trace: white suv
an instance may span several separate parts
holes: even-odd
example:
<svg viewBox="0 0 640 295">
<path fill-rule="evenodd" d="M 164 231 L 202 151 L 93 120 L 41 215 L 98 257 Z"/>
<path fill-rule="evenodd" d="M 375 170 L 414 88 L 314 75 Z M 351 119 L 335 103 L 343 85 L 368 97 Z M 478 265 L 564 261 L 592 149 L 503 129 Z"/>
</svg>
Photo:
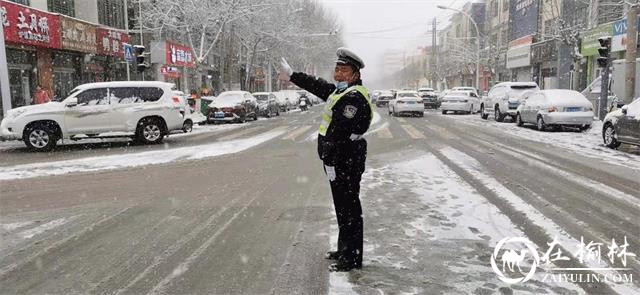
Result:
<svg viewBox="0 0 640 295">
<path fill-rule="evenodd" d="M 495 121 L 500 122 L 504 121 L 506 116 L 516 117 L 517 109 L 521 102 L 523 93 L 530 90 L 539 90 L 538 85 L 534 82 L 503 82 L 497 84 L 491 88 L 487 96 L 483 100 L 480 107 L 480 115 L 482 119 L 487 119 L 490 114 L 494 114 Z"/>
<path fill-rule="evenodd" d="M 132 137 L 137 141 L 148 144 L 161 142 L 164 136 L 175 130 L 179 130 L 183 127 L 184 111 L 181 107 L 179 98 L 173 96 L 173 84 L 162 82 L 137 82 L 111 82 L 83 84 L 75 88 L 64 101 L 16 108 L 8 111 L 0 126 L 0 137 L 6 139 L 23 140 L 30 149 L 38 151 L 51 150 L 59 140 L 76 140 L 88 138 L 123 137 Z"/>
</svg>

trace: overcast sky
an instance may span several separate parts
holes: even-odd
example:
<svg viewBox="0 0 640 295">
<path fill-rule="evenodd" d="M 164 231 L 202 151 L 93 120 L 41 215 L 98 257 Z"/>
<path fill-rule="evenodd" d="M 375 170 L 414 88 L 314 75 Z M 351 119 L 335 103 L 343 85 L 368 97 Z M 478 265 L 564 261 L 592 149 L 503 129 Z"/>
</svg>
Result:
<svg viewBox="0 0 640 295">
<path fill-rule="evenodd" d="M 389 50 L 409 51 L 416 50 L 418 46 L 431 45 L 431 30 L 433 17 L 437 17 L 439 30 L 446 24 L 452 11 L 438 9 L 435 5 L 442 5 L 460 8 L 467 1 L 461 0 L 318 0 L 332 10 L 340 19 L 342 23 L 342 32 L 348 47 L 362 57 L 366 65 L 363 74 L 364 80 L 377 78 L 381 76 L 381 62 L 383 54 Z"/>
</svg>

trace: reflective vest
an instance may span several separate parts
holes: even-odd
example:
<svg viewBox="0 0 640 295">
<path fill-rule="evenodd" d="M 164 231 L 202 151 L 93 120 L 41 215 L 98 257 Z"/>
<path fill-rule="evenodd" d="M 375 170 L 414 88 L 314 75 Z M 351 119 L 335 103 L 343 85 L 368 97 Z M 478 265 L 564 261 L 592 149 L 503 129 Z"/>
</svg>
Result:
<svg viewBox="0 0 640 295">
<path fill-rule="evenodd" d="M 338 95 L 335 90 L 329 97 L 326 102 L 322 116 L 322 121 L 319 128 L 319 135 L 325 136 L 332 119 L 333 112 L 332 109 L 344 95 L 354 90 L 355 90 L 362 94 L 365 98 L 370 108 L 371 112 L 371 116 L 369 124 L 371 124 L 374 112 L 374 108 L 370 101 L 368 90 L 363 86 L 359 85 L 355 85 L 348 88 L 343 92 Z"/>
</svg>

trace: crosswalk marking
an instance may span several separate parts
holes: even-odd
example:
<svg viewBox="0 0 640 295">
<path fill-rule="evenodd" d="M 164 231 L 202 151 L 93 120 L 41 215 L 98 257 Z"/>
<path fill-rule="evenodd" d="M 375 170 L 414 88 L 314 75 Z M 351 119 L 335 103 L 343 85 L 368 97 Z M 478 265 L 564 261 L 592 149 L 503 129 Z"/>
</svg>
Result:
<svg viewBox="0 0 640 295">
<path fill-rule="evenodd" d="M 406 120 L 402 118 L 397 118 L 398 121 L 402 123 L 406 123 Z"/>
<path fill-rule="evenodd" d="M 425 135 L 414 127 L 410 125 L 401 125 L 404 130 L 408 133 L 411 138 L 416 139 L 424 139 L 425 137 Z"/>
<path fill-rule="evenodd" d="M 218 141 L 226 141 L 234 139 L 247 134 L 263 128 L 262 126 L 258 126 L 258 127 L 249 128 L 238 132 L 233 134 L 232 134 L 219 138 Z"/>
<path fill-rule="evenodd" d="M 438 133 L 444 137 L 450 139 L 457 140 L 461 138 L 452 133 L 448 130 L 444 128 L 438 126 L 430 125 L 431 126 L 426 126 L 427 128 L 432 130 Z"/>
<path fill-rule="evenodd" d="M 297 137 L 304 133 L 312 127 L 313 126 L 303 126 L 296 129 L 287 135 L 281 138 L 283 140 L 295 140 L 296 138 Z"/>
<path fill-rule="evenodd" d="M 378 138 L 385 139 L 389 139 L 393 138 L 393 136 L 388 127 L 384 127 L 376 132 L 378 137 Z"/>
</svg>

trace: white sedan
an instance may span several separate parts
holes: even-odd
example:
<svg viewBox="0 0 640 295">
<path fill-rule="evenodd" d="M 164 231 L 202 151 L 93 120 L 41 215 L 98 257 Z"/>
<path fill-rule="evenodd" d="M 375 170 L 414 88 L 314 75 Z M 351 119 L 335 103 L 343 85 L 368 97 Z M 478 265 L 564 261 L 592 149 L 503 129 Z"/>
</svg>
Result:
<svg viewBox="0 0 640 295">
<path fill-rule="evenodd" d="M 518 126 L 522 126 L 526 123 L 536 124 L 538 130 L 543 131 L 549 127 L 558 126 L 566 126 L 579 128 L 581 130 L 585 130 L 589 128 L 593 122 L 594 115 L 592 103 L 583 95 L 577 91 L 558 89 L 549 90 L 531 91 L 523 95 L 524 102 L 519 105 L 516 114 L 516 122 Z"/>
<path fill-rule="evenodd" d="M 424 115 L 425 108 L 423 103 L 423 99 L 419 96 L 417 92 L 413 91 L 400 91 L 396 93 L 396 98 L 390 101 L 388 105 L 388 111 L 389 115 L 398 116 L 404 114 L 414 114 L 423 117 Z"/>
<path fill-rule="evenodd" d="M 442 114 L 447 114 L 448 111 L 452 111 L 456 113 L 460 112 L 469 114 L 478 112 L 480 108 L 480 101 L 478 97 L 474 93 L 467 91 L 455 91 L 449 93 L 442 98 L 440 109 L 442 110 Z"/>
</svg>

